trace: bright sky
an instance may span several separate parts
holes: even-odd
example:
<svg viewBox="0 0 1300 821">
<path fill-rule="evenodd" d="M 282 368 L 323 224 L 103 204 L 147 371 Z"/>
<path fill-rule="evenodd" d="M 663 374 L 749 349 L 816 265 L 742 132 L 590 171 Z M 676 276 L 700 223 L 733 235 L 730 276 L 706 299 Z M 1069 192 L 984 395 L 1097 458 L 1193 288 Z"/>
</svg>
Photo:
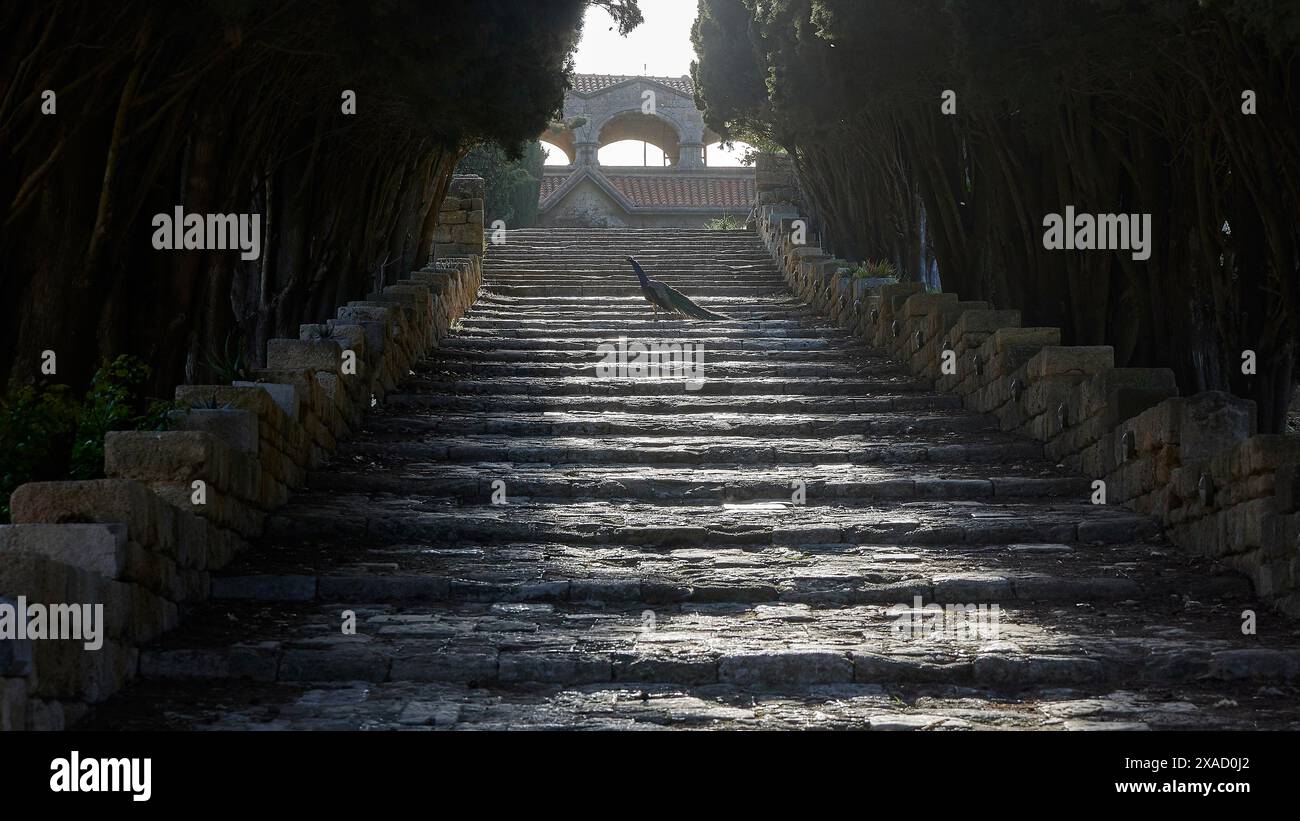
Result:
<svg viewBox="0 0 1300 821">
<path fill-rule="evenodd" d="M 690 30 L 697 13 L 697 0 L 639 0 L 645 21 L 626 37 L 620 37 L 610 17 L 603 9 L 592 7 L 587 10 L 581 42 L 575 56 L 575 72 L 580 73 L 665 76 L 676 77 L 689 74 L 689 66 L 695 55 L 690 40 Z M 624 141 L 606 146 L 598 154 L 599 162 L 606 165 L 642 165 L 643 147 L 642 142 Z M 734 151 L 728 153 L 715 145 L 708 146 L 708 165 L 713 166 L 737 166 L 744 146 L 738 142 Z M 645 146 L 646 164 L 657 167 L 663 165 L 663 153 L 650 144 Z M 547 165 L 567 163 L 562 153 L 555 149 L 547 161 Z"/>
</svg>

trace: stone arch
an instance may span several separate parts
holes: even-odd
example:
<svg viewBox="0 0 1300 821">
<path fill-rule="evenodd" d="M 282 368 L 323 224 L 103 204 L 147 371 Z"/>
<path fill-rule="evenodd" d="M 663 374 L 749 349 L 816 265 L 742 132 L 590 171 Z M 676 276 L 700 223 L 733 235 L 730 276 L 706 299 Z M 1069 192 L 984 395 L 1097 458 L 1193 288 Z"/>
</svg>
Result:
<svg viewBox="0 0 1300 821">
<path fill-rule="evenodd" d="M 548 151 L 549 155 L 546 161 L 548 165 L 573 165 L 573 152 L 572 139 L 570 136 L 567 149 L 563 144 L 544 138 L 539 141 L 543 149 Z M 556 154 L 565 162 L 555 164 Z"/>
<path fill-rule="evenodd" d="M 599 165 L 596 155 L 600 147 L 625 139 L 643 140 L 663 150 L 675 167 L 683 168 L 702 168 L 702 154 L 707 130 L 693 97 L 671 84 L 681 80 L 632 77 L 624 78 L 592 76 L 605 85 L 590 88 L 586 93 L 572 92 L 566 96 L 563 135 L 554 130 L 542 139 L 567 149 L 566 139 L 573 145 L 574 165 Z M 652 103 L 653 113 L 644 112 Z"/>
<path fill-rule="evenodd" d="M 667 117 L 644 114 L 638 109 L 613 113 L 601 122 L 596 137 L 597 150 L 611 144 L 626 140 L 645 142 L 663 151 L 673 165 L 678 164 L 683 140 L 680 126 Z"/>
</svg>

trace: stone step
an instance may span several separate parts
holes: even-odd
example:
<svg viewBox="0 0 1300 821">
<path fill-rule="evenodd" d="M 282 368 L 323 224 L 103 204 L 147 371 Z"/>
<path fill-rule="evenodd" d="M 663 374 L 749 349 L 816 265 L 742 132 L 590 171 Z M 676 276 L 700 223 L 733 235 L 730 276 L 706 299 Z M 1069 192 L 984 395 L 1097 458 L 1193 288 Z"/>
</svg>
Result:
<svg viewBox="0 0 1300 821">
<path fill-rule="evenodd" d="M 442 348 L 426 357 L 413 368 L 416 372 L 435 371 L 443 367 L 478 366 L 488 364 L 542 364 L 579 365 L 601 360 L 603 356 L 596 346 L 581 342 L 565 349 L 532 347 L 512 348 L 509 339 L 501 338 L 495 346 Z M 820 365 L 841 367 L 845 365 L 844 354 L 852 355 L 855 367 L 896 368 L 894 363 L 866 348 L 837 348 L 745 350 L 740 342 L 719 340 L 719 344 L 697 343 L 710 359 L 708 364 L 733 362 L 749 364 L 759 362 L 815 366 Z"/>
<path fill-rule="evenodd" d="M 942 616 L 908 612 L 914 601 L 821 608 L 799 604 L 658 602 L 652 607 L 622 605 L 595 583 L 584 602 L 451 602 L 406 607 L 351 601 L 344 604 L 301 602 L 287 616 L 253 604 L 220 603 L 236 625 L 197 640 L 181 636 L 141 654 L 142 676 L 167 680 L 247 678 L 264 682 L 417 682 L 492 685 L 672 684 L 693 687 L 723 684 L 755 692 L 837 685 L 921 684 L 984 687 L 1012 691 L 1046 687 L 1168 685 L 1190 680 L 1284 685 L 1300 679 L 1300 652 L 1274 639 L 1263 644 L 1205 616 L 1183 620 L 1202 635 L 1159 635 L 1160 622 L 1139 602 L 1114 606 L 1109 616 L 1060 614 L 1044 625 L 1039 607 L 1011 602 L 992 615 L 992 602 L 954 600 Z M 342 635 L 343 609 L 354 612 L 358 634 Z"/>
<path fill-rule="evenodd" d="M 525 286 L 576 288 L 588 289 L 609 286 L 635 289 L 638 294 L 641 288 L 635 278 L 628 278 L 624 272 L 578 272 L 567 269 L 553 273 L 541 271 L 512 270 L 494 273 L 484 284 L 488 292 L 505 294 L 512 290 Z M 778 293 L 786 286 L 782 279 L 772 276 L 734 276 L 708 270 L 696 272 L 679 271 L 668 274 L 656 274 L 653 278 L 689 295 L 702 287 L 725 287 L 738 290 L 741 294 L 756 293 L 761 294 Z"/>
<path fill-rule="evenodd" d="M 629 335 L 638 329 L 665 332 L 674 328 L 701 329 L 700 321 L 676 317 L 655 319 L 649 313 L 633 314 L 599 321 L 593 317 L 584 320 L 577 317 L 565 318 L 554 316 L 485 316 L 481 314 L 468 314 L 459 321 L 458 328 L 466 332 L 487 328 L 502 331 L 517 329 L 549 329 L 560 335 L 570 330 L 604 329 L 611 339 Z M 779 317 L 735 319 L 729 318 L 707 323 L 707 327 L 714 328 L 735 336 L 749 331 L 758 337 L 775 330 L 795 331 L 812 329 L 795 318 Z"/>
<path fill-rule="evenodd" d="M 469 396 L 432 393 L 393 393 L 384 398 L 386 411 L 400 414 L 410 408 L 458 413 L 479 412 L 595 412 L 615 409 L 640 414 L 678 415 L 684 411 L 681 399 L 670 396 L 650 396 L 625 399 L 614 405 L 604 397 L 580 396 L 545 397 L 522 395 Z M 861 397 L 761 397 L 739 398 L 720 396 L 695 397 L 689 406 L 690 413 L 767 414 L 803 413 L 811 410 L 831 414 L 865 414 L 957 410 L 963 406 L 958 396 L 912 395 Z"/>
<path fill-rule="evenodd" d="M 607 288 L 629 289 L 638 294 L 642 292 L 635 277 L 628 278 L 626 272 L 604 271 L 576 272 L 569 269 L 553 272 L 538 270 L 513 269 L 494 273 L 484 282 L 484 289 L 489 293 L 507 295 L 527 287 L 545 288 L 549 290 L 566 289 L 580 294 L 586 290 L 593 295 L 613 295 L 627 292 L 622 290 L 612 291 Z M 706 296 L 710 293 L 703 290 L 725 288 L 729 291 L 712 290 L 713 295 L 735 296 L 780 294 L 786 286 L 783 280 L 772 275 L 754 276 L 729 275 L 715 270 L 702 269 L 695 271 L 657 272 L 652 278 L 694 298 L 701 295 Z"/>
<path fill-rule="evenodd" d="M 93 717 L 87 729 L 120 731 L 184 727 L 232 731 L 519 730 L 659 730 L 675 728 L 722 730 L 862 730 L 885 731 L 936 730 L 1042 731 L 1225 730 L 1295 729 L 1293 696 L 1283 688 L 1246 679 L 1209 679 L 1180 683 L 1177 688 L 1136 691 L 1123 683 L 1113 687 L 1079 682 L 1033 694 L 991 687 L 891 683 L 883 676 L 880 683 L 755 689 L 721 684 L 698 686 L 617 682 L 582 685 L 487 686 L 449 682 L 257 682 L 250 679 L 146 679 Z"/>
<path fill-rule="evenodd" d="M 643 467 L 580 466 L 506 467 L 491 462 L 468 465 L 341 466 L 311 472 L 308 484 L 314 491 L 367 492 L 403 495 L 410 499 L 451 498 L 467 504 L 489 503 L 499 486 L 512 499 L 551 503 L 563 499 L 599 499 L 607 501 L 654 500 L 672 503 L 715 504 L 768 503 L 774 513 L 777 506 L 792 507 L 793 487 L 809 502 L 818 504 L 932 500 L 1043 499 L 1054 498 L 1085 500 L 1091 495 L 1090 481 L 1079 477 L 1004 475 L 991 476 L 917 475 L 911 478 L 897 478 L 877 468 L 842 465 L 835 469 L 817 466 L 736 469 L 664 468 L 648 471 Z"/>
<path fill-rule="evenodd" d="M 564 310 L 543 309 L 539 306 L 507 302 L 494 303 L 482 299 L 479 304 L 465 314 L 461 321 L 489 319 L 542 319 L 560 322 L 590 321 L 595 322 L 617 322 L 642 319 L 646 309 L 644 300 L 639 304 L 607 308 L 589 305 L 576 305 Z M 806 309 L 741 307 L 737 305 L 728 308 L 728 321 L 737 322 L 776 321 L 780 320 L 806 324 L 810 315 Z"/>
<path fill-rule="evenodd" d="M 548 436 L 658 436 L 668 438 L 683 436 L 807 437 L 949 434 L 997 431 L 996 417 L 961 410 L 919 415 L 914 413 L 830 414 L 727 414 L 723 413 L 677 414 L 641 414 L 618 411 L 518 413 L 500 412 L 463 414 L 385 415 L 383 422 L 384 437 L 405 441 L 432 436 L 457 436 L 487 434 L 531 437 Z"/>
<path fill-rule="evenodd" d="M 588 310 L 634 312 L 641 310 L 648 304 L 639 290 L 622 295 L 591 296 L 573 295 L 547 297 L 535 296 L 509 296 L 484 290 L 475 306 L 532 308 L 547 312 L 566 312 Z M 712 303 L 723 308 L 750 313 L 756 311 L 797 311 L 810 316 L 807 308 L 787 295 L 776 293 L 742 297 L 718 296 L 711 298 Z M 833 327 L 823 319 L 810 323 L 819 327 Z"/>
<path fill-rule="evenodd" d="M 636 258 L 645 272 L 655 278 L 665 270 L 706 270 L 712 266 L 716 269 L 763 273 L 779 279 L 781 274 L 775 263 L 762 252 L 734 252 L 682 251 L 678 253 L 638 253 Z M 484 272 L 493 274 L 518 268 L 534 272 L 592 269 L 606 270 L 636 277 L 636 270 L 622 257 L 607 252 L 589 253 L 577 256 L 572 253 L 528 252 L 493 253 L 484 264 Z"/>
<path fill-rule="evenodd" d="M 625 263 L 595 259 L 587 261 L 566 260 L 557 262 L 535 261 L 498 261 L 485 270 L 485 281 L 489 287 L 496 284 L 535 280 L 543 283 L 553 279 L 586 280 L 599 283 L 612 279 L 638 282 L 635 272 Z M 688 262 L 662 262 L 645 269 L 652 279 L 664 281 L 674 278 L 697 284 L 719 284 L 734 281 L 754 281 L 766 284 L 782 284 L 785 280 L 772 265 L 744 261 L 713 261 L 698 258 Z"/>
<path fill-rule="evenodd" d="M 418 441 L 400 440 L 377 441 L 371 432 L 341 445 L 338 460 L 400 464 L 429 461 L 573 464 L 797 465 L 878 464 L 905 466 L 910 472 L 915 465 L 1008 464 L 1043 460 L 1041 443 L 997 433 L 971 434 L 961 437 L 909 435 L 904 436 L 787 438 L 728 436 L 620 437 L 576 436 L 526 437 L 499 435 L 423 438 Z"/>
<path fill-rule="evenodd" d="M 932 502 L 820 505 L 813 504 L 778 510 L 736 510 L 716 505 L 585 502 L 464 505 L 450 499 L 412 500 L 380 493 L 303 493 L 301 501 L 268 517 L 267 535 L 270 540 L 363 538 L 389 544 L 420 541 L 429 544 L 529 542 L 568 543 L 598 549 L 630 545 L 666 550 L 687 546 L 708 548 L 750 545 L 777 545 L 798 549 L 819 546 L 885 542 L 898 545 L 1031 543 L 1112 544 L 1143 538 L 1158 531 L 1152 520 L 1124 510 L 1080 502 Z"/>
<path fill-rule="evenodd" d="M 490 286 L 493 293 L 510 297 L 583 296 L 628 296 L 640 293 L 640 287 L 634 280 L 625 284 L 583 285 L 510 284 L 496 283 Z M 682 291 L 696 303 L 716 297 L 754 297 L 777 293 L 784 287 L 774 281 L 771 285 L 754 286 L 728 285 L 697 285 Z"/>
<path fill-rule="evenodd" d="M 461 334 L 450 338 L 429 361 L 439 355 L 455 355 L 459 352 L 485 352 L 501 349 L 511 350 L 592 351 L 594 347 L 591 338 L 532 337 L 524 339 L 518 338 L 513 334 L 493 334 L 486 330 L 472 336 Z M 797 355 L 806 351 L 853 350 L 856 346 L 852 339 L 821 339 L 813 337 L 748 338 L 716 336 L 697 336 L 691 339 L 719 352 Z M 879 354 L 870 353 L 870 359 L 884 359 Z"/>
<path fill-rule="evenodd" d="M 477 545 L 417 549 L 407 546 L 366 552 L 366 560 L 319 570 L 309 564 L 297 566 L 291 556 L 270 572 L 222 574 L 213 580 L 213 599 L 230 602 L 377 602 L 409 604 L 506 602 L 513 603 L 605 603 L 648 606 L 674 604 L 749 605 L 778 602 L 799 607 L 835 608 L 862 605 L 911 605 L 918 596 L 925 602 L 975 602 L 1005 606 L 1035 602 L 1101 605 L 1146 600 L 1153 609 L 1168 612 L 1188 597 L 1207 607 L 1251 604 L 1251 587 L 1238 575 L 1207 575 L 1188 588 L 1156 573 L 1136 573 L 1140 560 L 1123 565 L 1095 566 L 1083 552 L 1053 553 L 1037 563 L 1021 561 L 1024 551 L 1069 547 L 1062 545 L 1018 545 L 975 551 L 925 549 L 911 554 L 894 547 L 868 545 L 818 557 L 828 566 L 825 574 L 809 573 L 787 549 L 679 549 L 664 553 L 625 551 L 603 561 L 567 546 L 513 544 L 496 547 L 519 563 L 516 567 L 485 572 L 482 559 L 492 547 Z M 996 572 L 964 569 L 995 557 L 1016 563 L 1015 569 Z M 1135 559 L 1148 548 L 1119 546 L 1112 549 Z"/>
<path fill-rule="evenodd" d="M 462 320 L 457 329 L 466 338 L 486 334 L 501 335 L 507 331 L 515 338 L 553 338 L 557 335 L 570 339 L 616 340 L 621 336 L 638 339 L 649 339 L 653 333 L 665 341 L 693 341 L 699 339 L 719 338 L 735 340 L 828 338 L 832 340 L 847 341 L 852 338 L 845 332 L 823 332 L 802 326 L 794 327 L 774 325 L 760 330 L 729 327 L 728 321 L 689 321 L 676 319 L 655 321 L 649 318 L 639 318 L 621 323 L 593 324 L 528 322 L 510 327 L 487 321 Z"/>
<path fill-rule="evenodd" d="M 626 262 L 607 258 L 549 260 L 540 259 L 498 259 L 485 268 L 484 274 L 488 284 L 514 279 L 562 277 L 581 279 L 604 280 L 612 277 L 638 282 L 635 272 Z M 750 279 L 776 283 L 784 282 L 783 277 L 772 264 L 743 259 L 725 259 L 694 255 L 688 260 L 664 260 L 644 263 L 643 268 L 652 279 L 667 281 L 667 277 L 690 278 L 699 284 L 711 283 L 716 279 Z"/>
<path fill-rule="evenodd" d="M 485 378 L 508 377 L 556 379 L 571 378 L 614 379 L 689 379 L 693 381 L 705 381 L 716 378 L 751 378 L 769 376 L 787 378 L 850 378 L 902 374 L 904 370 L 892 363 L 825 362 L 713 359 L 705 347 L 693 347 L 688 353 L 670 351 L 649 368 L 647 375 L 642 376 L 630 360 L 620 365 L 612 350 L 606 354 L 595 349 L 578 361 L 572 355 L 567 362 L 484 362 L 462 359 L 444 359 L 427 362 L 415 372 L 420 375 L 450 378 L 460 375 L 477 375 Z"/>
<path fill-rule="evenodd" d="M 912 377 L 901 376 L 866 379 L 846 379 L 832 378 L 814 379 L 769 377 L 765 378 L 708 378 L 695 390 L 687 391 L 683 380 L 590 379 L 577 377 L 560 379 L 532 379 L 524 377 L 502 377 L 494 379 L 466 379 L 446 380 L 411 377 L 404 383 L 406 390 L 462 394 L 518 394 L 552 396 L 568 396 L 579 395 L 617 397 L 670 395 L 688 398 L 698 396 L 860 395 L 885 393 L 892 394 L 925 390 L 924 386 Z"/>
</svg>

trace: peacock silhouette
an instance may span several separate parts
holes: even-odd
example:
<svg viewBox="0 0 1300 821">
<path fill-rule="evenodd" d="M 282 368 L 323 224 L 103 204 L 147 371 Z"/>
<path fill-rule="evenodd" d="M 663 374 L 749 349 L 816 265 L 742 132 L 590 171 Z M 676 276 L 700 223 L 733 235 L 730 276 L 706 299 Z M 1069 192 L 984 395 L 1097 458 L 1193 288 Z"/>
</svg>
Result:
<svg viewBox="0 0 1300 821">
<path fill-rule="evenodd" d="M 625 259 L 630 262 L 639 280 L 642 293 L 652 307 L 656 322 L 659 308 L 671 314 L 677 314 L 701 320 L 725 320 L 727 317 L 699 306 L 683 294 L 665 283 L 651 279 L 633 257 L 629 256 Z"/>
</svg>

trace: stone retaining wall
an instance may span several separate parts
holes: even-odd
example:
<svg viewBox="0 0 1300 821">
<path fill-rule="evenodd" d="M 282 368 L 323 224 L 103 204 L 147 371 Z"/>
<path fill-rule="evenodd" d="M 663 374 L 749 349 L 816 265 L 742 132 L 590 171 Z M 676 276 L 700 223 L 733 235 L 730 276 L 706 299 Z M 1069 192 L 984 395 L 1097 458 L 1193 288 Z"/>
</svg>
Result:
<svg viewBox="0 0 1300 821">
<path fill-rule="evenodd" d="M 475 175 L 454 176 L 449 191 L 442 205 L 435 229 L 433 255 L 436 261 L 451 257 L 470 255 L 482 255 L 484 251 L 485 180 Z"/>
<path fill-rule="evenodd" d="M 139 647 L 178 625 L 187 607 L 208 598 L 212 572 L 224 566 L 260 533 L 265 520 L 360 424 L 365 411 L 392 390 L 418 357 L 438 343 L 476 298 L 482 278 L 482 178 L 456 178 L 444 205 L 434 265 L 338 309 L 336 316 L 321 324 L 301 326 L 298 339 L 270 339 L 264 368 L 253 373 L 252 380 L 225 385 L 182 385 L 174 391 L 179 410 L 166 432 L 113 432 L 105 439 L 105 480 L 29 483 L 12 493 L 12 525 L 0 526 L 0 604 L 15 608 L 20 596 L 30 605 L 103 604 L 103 646 L 88 650 L 80 640 L 0 640 L 0 729 L 60 729 L 76 722 L 93 704 L 110 696 L 138 671 Z"/>
<path fill-rule="evenodd" d="M 838 272 L 850 263 L 834 259 L 818 247 L 793 244 L 791 225 L 800 216 L 796 205 L 761 198 L 755 227 L 798 295 L 870 345 L 883 348 L 936 388 L 960 395 L 967 408 L 996 415 L 1002 428 L 1042 442 L 1045 456 L 1104 483 L 1105 503 L 1122 504 L 1160 520 L 1171 539 L 1189 553 L 1215 558 L 1249 577 L 1260 596 L 1288 615 L 1300 617 L 1300 437 L 1257 435 L 1255 403 L 1214 390 L 1180 398 L 1172 370 L 1155 368 L 1116 368 L 1110 346 L 1062 346 L 1060 328 L 1022 328 L 1020 312 L 962 300 L 954 293 L 928 293 L 917 283 L 879 284 Z"/>
</svg>

